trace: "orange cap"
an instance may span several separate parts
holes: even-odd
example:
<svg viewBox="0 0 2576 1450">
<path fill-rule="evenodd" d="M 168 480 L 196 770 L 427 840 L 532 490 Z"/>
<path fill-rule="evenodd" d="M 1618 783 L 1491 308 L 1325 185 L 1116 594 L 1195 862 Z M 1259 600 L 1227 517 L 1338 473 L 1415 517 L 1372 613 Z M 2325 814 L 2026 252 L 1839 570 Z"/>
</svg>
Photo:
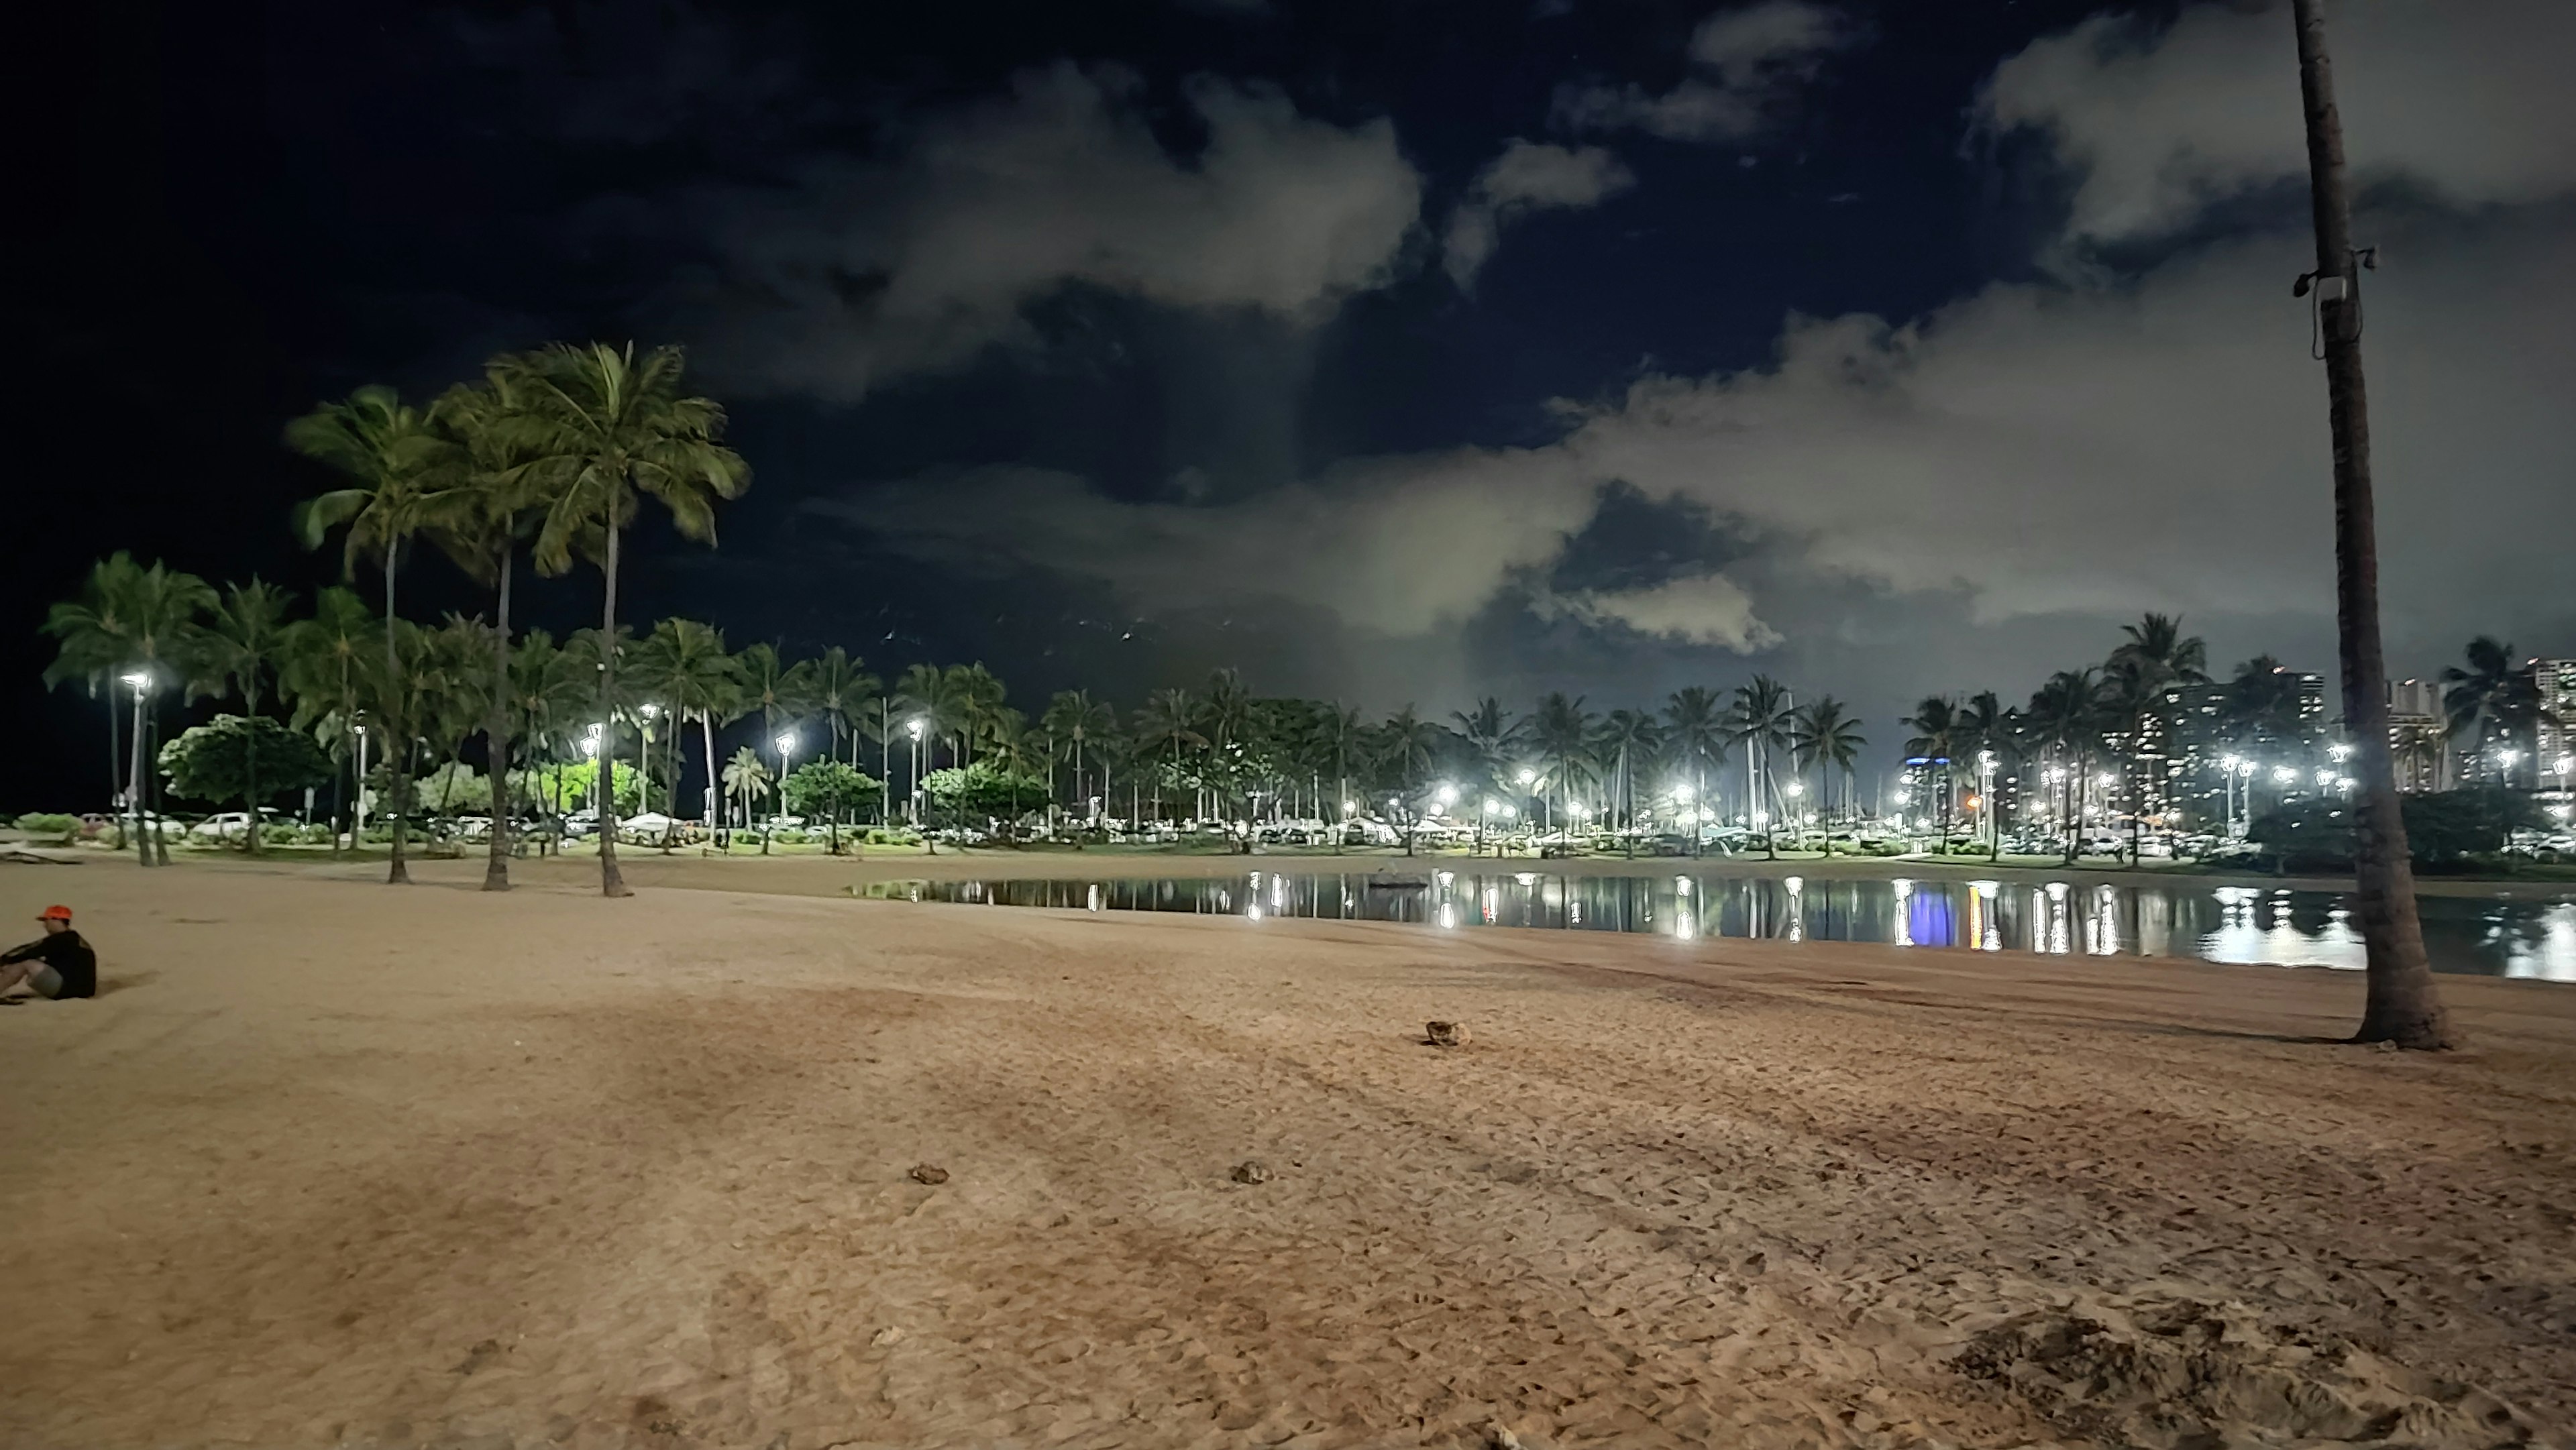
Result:
<svg viewBox="0 0 2576 1450">
<path fill-rule="evenodd" d="M 66 906 L 58 904 L 48 906 L 38 915 L 37 920 L 60 920 L 66 922 L 72 920 L 72 910 Z"/>
</svg>

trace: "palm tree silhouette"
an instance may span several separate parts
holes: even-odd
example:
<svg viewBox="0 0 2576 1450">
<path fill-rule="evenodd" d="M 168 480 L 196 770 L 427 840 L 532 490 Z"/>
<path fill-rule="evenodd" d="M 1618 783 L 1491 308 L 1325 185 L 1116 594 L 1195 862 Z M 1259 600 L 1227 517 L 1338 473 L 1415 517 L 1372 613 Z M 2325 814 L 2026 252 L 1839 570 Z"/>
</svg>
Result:
<svg viewBox="0 0 2576 1450">
<path fill-rule="evenodd" d="M 559 575 L 569 568 L 577 547 L 587 554 L 595 544 L 603 581 L 602 630 L 615 635 L 620 540 L 644 497 L 661 502 L 682 537 L 711 543 L 715 536 L 714 501 L 739 497 L 749 483 L 749 466 L 722 442 L 726 414 L 713 400 L 681 394 L 682 354 L 677 347 L 659 347 L 638 357 L 633 346 L 556 344 L 500 363 L 496 370 L 521 392 L 523 435 L 535 460 L 525 466 L 544 511 L 534 553 L 540 571 Z M 614 794 L 602 793 L 600 860 L 604 896 L 629 896 L 616 861 Z M 608 651 L 599 682 L 603 716 L 614 718 L 615 652 Z"/>
</svg>

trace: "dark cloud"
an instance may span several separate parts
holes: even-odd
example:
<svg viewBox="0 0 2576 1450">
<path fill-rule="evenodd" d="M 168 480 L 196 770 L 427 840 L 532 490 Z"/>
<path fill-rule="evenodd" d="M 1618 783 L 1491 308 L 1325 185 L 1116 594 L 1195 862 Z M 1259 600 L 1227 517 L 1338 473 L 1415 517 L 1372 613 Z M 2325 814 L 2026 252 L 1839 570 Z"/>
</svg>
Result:
<svg viewBox="0 0 2576 1450">
<path fill-rule="evenodd" d="M 1755 137 L 1773 126 L 1828 55 L 1855 42 L 1859 32 L 1843 13 L 1805 0 L 1763 0 L 1751 6 L 1717 12 L 1698 25 L 1690 40 L 1688 57 L 1694 72 L 1671 90 L 1657 95 L 1634 83 L 1569 85 L 1559 89 L 1554 106 L 1558 123 L 1578 131 L 1640 130 L 1666 139 L 1697 142 L 1736 142 Z"/>
<path fill-rule="evenodd" d="M 2080 177 L 2066 231 L 2072 242 L 2111 243 L 2178 232 L 2231 198 L 2287 182 L 2303 186 L 2307 168 L 2298 91 L 2284 70 L 2294 44 L 2285 4 L 2194 5 L 2160 29 L 2134 16 L 2105 14 L 2033 45 L 2000 66 L 1977 100 L 1981 124 L 1991 129 L 2033 128 L 2045 133 L 2062 161 Z M 2435 5 L 2416 0 L 2355 0 L 2332 10 L 2330 40 L 2350 164 L 2363 185 L 2402 180 L 2454 206 L 2531 204 L 2576 191 L 2576 86 L 2565 75 L 2565 60 L 2576 51 L 2576 7 L 2559 0 L 2486 0 L 2466 5 Z"/>
<path fill-rule="evenodd" d="M 897 377 L 960 368 L 990 347 L 1033 339 L 1024 309 L 1063 288 L 1080 284 L 1174 308 L 1251 311 L 1307 324 L 1329 315 L 1344 297 L 1387 280 L 1417 222 L 1422 182 L 1383 119 L 1345 127 L 1303 115 L 1277 87 L 1202 77 L 1187 84 L 1185 101 L 1207 137 L 1195 155 L 1174 155 L 1147 121 L 1138 80 L 1124 71 L 1063 64 L 1020 74 L 1007 94 L 921 117 L 888 141 L 882 160 L 818 160 L 798 168 L 790 184 L 757 193 L 733 189 L 690 197 L 685 204 L 712 229 L 712 270 L 669 302 L 675 324 L 704 341 L 704 357 L 732 386 L 837 401 L 855 400 Z"/>
<path fill-rule="evenodd" d="M 1494 640 L 1586 638 L 1599 675 L 1631 674 L 1627 661 L 1698 657 L 1708 669 L 1741 656 L 1869 675 L 1872 693 L 1945 678 L 1952 689 L 2033 673 L 2021 643 L 2084 638 L 2079 658 L 2106 649 L 2115 622 L 2146 610 L 2182 611 L 2213 632 L 2219 653 L 2277 648 L 2326 666 L 2333 599 L 2322 373 L 2308 357 L 2309 315 L 2286 285 L 2306 265 L 2307 237 L 2257 220 L 2174 249 L 2129 275 L 2094 270 L 1986 285 L 1918 317 L 1791 317 L 1769 362 L 1693 375 L 1647 370 L 1608 398 L 1556 405 L 1545 442 L 1347 459 L 1284 487 L 1216 502 L 1115 503 L 1074 475 L 995 471 L 897 485 L 947 504 L 888 526 L 907 548 L 957 555 L 994 551 L 1108 586 L 1142 614 L 1279 607 L 1452 663 L 1417 679 L 1471 679 L 1495 663 Z M 2386 603 L 2392 641 L 2424 670 L 2479 630 L 2535 639 L 2576 630 L 2576 494 L 2567 462 L 2576 452 L 2576 296 L 2563 283 L 2571 205 L 2523 200 L 2497 181 L 2469 208 L 2379 208 L 2363 221 L 2396 262 L 2369 282 L 2369 329 Z M 1744 548 L 1636 578 L 1554 583 L 1555 573 L 1616 500 L 1632 497 L 1726 525 Z M 2035 66 L 2068 63 L 2054 39 L 2006 64 L 1988 95 L 2018 94 L 2018 121 L 2067 140 L 2055 162 L 2079 178 L 2070 236 L 2143 212 L 2088 196 L 2099 160 L 2081 84 L 2062 113 L 2019 90 Z M 2213 62 L 2201 43 L 2079 52 L 2144 92 L 2166 88 L 2158 62 L 2196 70 Z M 2123 139 L 2136 155 L 2193 155 L 2206 121 L 2191 118 L 2185 140 Z M 2175 36 L 2233 34 L 2192 12 Z M 2519 197 L 2547 190 L 2528 167 L 2508 172 Z M 2161 216 L 2179 204 L 2158 192 L 2142 204 Z M 2270 74 L 2296 94 L 2277 53 Z"/>
<path fill-rule="evenodd" d="M 1478 176 L 1452 213 L 1445 235 L 1443 264 L 1452 281 L 1464 291 L 1499 244 L 1502 226 L 1536 210 L 1585 210 L 1635 185 L 1636 176 L 1611 153 L 1600 147 L 1569 148 L 1515 138 Z"/>
</svg>

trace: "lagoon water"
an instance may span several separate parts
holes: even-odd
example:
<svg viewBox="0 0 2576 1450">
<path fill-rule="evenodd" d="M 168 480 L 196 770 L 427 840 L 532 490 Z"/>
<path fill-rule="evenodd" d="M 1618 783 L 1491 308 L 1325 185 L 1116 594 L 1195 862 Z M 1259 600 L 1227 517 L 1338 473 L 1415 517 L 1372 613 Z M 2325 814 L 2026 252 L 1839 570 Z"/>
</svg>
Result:
<svg viewBox="0 0 2576 1450">
<path fill-rule="evenodd" d="M 1209 878 L 1002 879 L 888 882 L 868 888 L 871 896 L 974 904 L 1408 922 L 1448 929 L 1488 926 L 1653 933 L 1670 936 L 1829 940 L 2077 955 L 2178 957 L 2230 963 L 2361 968 L 2364 948 L 2342 893 L 2166 883 L 2135 885 L 1730 875 L 1703 872 L 1625 876 L 1571 876 L 1534 872 L 1425 870 L 1404 890 L 1362 874 L 1294 874 L 1259 871 Z M 2420 906 L 2428 949 L 2436 971 L 2576 982 L 2576 900 L 2515 901 L 2423 896 Z"/>
</svg>

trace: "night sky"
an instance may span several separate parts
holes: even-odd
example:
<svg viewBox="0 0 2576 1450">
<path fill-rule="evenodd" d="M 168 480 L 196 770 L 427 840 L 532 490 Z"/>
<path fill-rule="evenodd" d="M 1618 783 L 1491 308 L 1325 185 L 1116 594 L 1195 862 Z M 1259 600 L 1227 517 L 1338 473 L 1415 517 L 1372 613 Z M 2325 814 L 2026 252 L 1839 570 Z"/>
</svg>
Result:
<svg viewBox="0 0 2576 1450">
<path fill-rule="evenodd" d="M 287 417 L 369 381 L 424 398 L 498 351 L 562 337 L 681 341 L 755 475 L 712 552 L 646 530 L 628 576 L 628 618 L 684 613 L 804 651 L 839 642 L 888 675 L 915 661 L 987 661 L 1026 709 L 1075 684 L 1122 702 L 1235 664 L 1258 691 L 1447 710 L 1562 687 L 1614 705 L 1766 672 L 1855 703 L 1882 748 L 1900 708 L 1928 691 L 2026 692 L 2050 671 L 2099 659 L 2141 610 L 2181 611 L 2220 667 L 2261 651 L 2332 671 L 2331 519 L 2323 380 L 2290 279 L 2311 265 L 2291 29 L 2281 7 L 2217 3 L 2102 12 L 2083 2 L 1248 4 L 556 4 L 63 6 L 26 35 L 16 283 L 23 334 L 16 566 L 0 640 L 11 726 L 0 807 L 96 806 L 107 785 L 97 705 L 40 688 L 42 610 L 116 547 L 216 578 L 324 583 L 337 563 L 288 540 L 286 506 L 330 483 L 276 442 Z M 2385 249 L 2366 292 L 2391 673 L 2429 674 L 2481 632 L 2533 653 L 2576 654 L 2576 95 L 2576 8 L 2561 0 L 2333 6 L 2363 239 Z M 538 588 L 530 617 L 562 631 L 595 617 L 595 577 Z M 442 563 L 413 575 L 421 611 L 477 603 Z"/>
</svg>

